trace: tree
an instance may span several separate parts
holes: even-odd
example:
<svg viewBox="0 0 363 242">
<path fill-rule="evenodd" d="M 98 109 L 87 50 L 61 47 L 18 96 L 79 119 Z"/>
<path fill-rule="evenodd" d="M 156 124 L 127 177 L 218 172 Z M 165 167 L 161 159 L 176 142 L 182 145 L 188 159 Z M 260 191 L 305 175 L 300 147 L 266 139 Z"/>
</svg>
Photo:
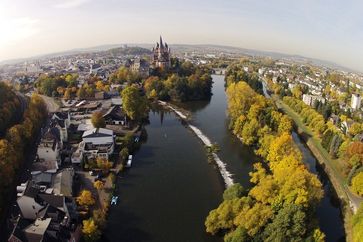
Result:
<svg viewBox="0 0 363 242">
<path fill-rule="evenodd" d="M 14 148 L 8 141 L 4 139 L 0 139 L 0 187 L 5 186 L 5 187 L 11 183 L 15 175 L 15 171 L 18 167 L 19 163 L 19 161 Z"/>
<path fill-rule="evenodd" d="M 82 232 L 85 240 L 90 242 L 99 240 L 101 235 L 101 232 L 95 222 L 92 218 L 91 218 L 87 220 L 83 220 L 83 223 Z"/>
<path fill-rule="evenodd" d="M 346 155 L 348 159 L 352 159 L 354 156 L 354 161 L 358 164 L 363 164 L 363 142 L 356 141 L 351 143 L 350 143 L 346 149 Z"/>
<path fill-rule="evenodd" d="M 102 128 L 106 127 L 105 119 L 104 118 L 102 113 L 100 112 L 95 112 L 92 114 L 91 121 L 92 123 L 95 128 Z"/>
<path fill-rule="evenodd" d="M 301 99 L 303 92 L 302 94 L 301 87 L 298 85 L 296 86 L 292 89 L 292 92 L 295 98 L 300 99 Z"/>
<path fill-rule="evenodd" d="M 318 228 L 316 229 L 315 229 L 312 236 L 313 240 L 313 242 L 325 242 L 325 234 Z"/>
<path fill-rule="evenodd" d="M 106 214 L 105 210 L 99 209 L 97 209 L 93 211 L 93 215 L 92 217 L 94 221 L 99 228 L 104 229 L 106 225 Z"/>
<path fill-rule="evenodd" d="M 100 190 L 104 188 L 104 183 L 102 181 L 98 180 L 94 182 L 93 185 L 97 190 Z"/>
<path fill-rule="evenodd" d="M 129 151 L 127 147 L 125 147 L 120 151 L 119 156 L 121 161 L 125 161 L 128 157 L 129 155 Z"/>
<path fill-rule="evenodd" d="M 353 123 L 349 130 L 349 133 L 353 136 L 354 136 L 363 132 L 363 124 L 361 124 L 357 122 Z"/>
<path fill-rule="evenodd" d="M 86 96 L 86 89 L 85 91 L 84 87 L 80 87 L 77 92 L 77 97 L 80 99 L 84 99 Z"/>
<path fill-rule="evenodd" d="M 129 117 L 133 120 L 140 120 L 146 116 L 147 114 L 148 106 L 146 97 L 143 95 L 141 95 L 139 89 L 135 86 L 134 85 L 126 88 L 122 91 L 121 96 L 122 96 L 123 108 L 128 116 Z"/>
<path fill-rule="evenodd" d="M 363 196 L 363 172 L 359 172 L 356 176 L 353 177 L 352 182 L 352 190 L 357 194 L 361 196 Z"/>
<path fill-rule="evenodd" d="M 108 172 L 112 167 L 112 163 L 107 160 L 108 159 L 101 158 L 97 158 L 97 166 L 98 168 L 103 170 L 104 172 Z"/>
<path fill-rule="evenodd" d="M 71 98 L 71 89 L 69 88 L 68 87 L 64 93 L 64 94 L 63 98 L 67 100 Z"/>
<path fill-rule="evenodd" d="M 223 199 L 226 200 L 230 200 L 242 197 L 245 191 L 244 190 L 242 186 L 238 183 L 234 184 L 225 190 L 223 194 Z"/>
<path fill-rule="evenodd" d="M 301 206 L 293 205 L 293 204 L 282 208 L 278 213 L 271 223 L 267 225 L 263 233 L 263 241 L 303 241 L 305 236 L 306 230 L 306 225 L 305 221 L 306 219 L 306 215 Z"/>
<path fill-rule="evenodd" d="M 81 206 L 85 206 L 86 208 L 95 204 L 95 201 L 93 197 L 91 192 L 88 190 L 82 190 L 80 194 L 76 199 L 77 203 Z"/>
<path fill-rule="evenodd" d="M 248 238 L 249 238 L 246 230 L 242 227 L 237 227 L 237 229 L 225 235 L 224 240 L 226 242 L 242 242 L 249 241 Z"/>
<path fill-rule="evenodd" d="M 158 97 L 157 93 L 155 89 L 152 89 L 151 92 L 150 92 L 148 97 L 151 99 L 157 99 Z"/>
<path fill-rule="evenodd" d="M 298 150 L 292 139 L 292 136 L 288 133 L 283 133 L 272 142 L 269 148 L 269 153 L 267 157 L 267 160 L 271 162 L 276 162 L 280 161 L 284 157 L 289 156 L 287 155 L 292 155 L 297 158 L 301 160 L 301 154 Z"/>
<path fill-rule="evenodd" d="M 353 242 L 358 242 L 363 241 L 363 203 L 361 203 L 359 208 L 357 212 L 353 216 L 352 220 L 353 234 Z"/>
</svg>

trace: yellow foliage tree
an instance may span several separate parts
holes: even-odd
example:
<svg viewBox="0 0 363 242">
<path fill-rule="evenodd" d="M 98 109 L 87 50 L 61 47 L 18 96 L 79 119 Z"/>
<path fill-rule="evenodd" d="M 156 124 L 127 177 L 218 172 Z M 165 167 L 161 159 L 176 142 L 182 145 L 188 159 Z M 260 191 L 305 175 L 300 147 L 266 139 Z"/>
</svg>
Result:
<svg viewBox="0 0 363 242">
<path fill-rule="evenodd" d="M 97 158 L 97 167 L 101 169 L 106 172 L 108 172 L 112 167 L 112 163 L 107 160 L 108 159 L 101 158 Z"/>
<path fill-rule="evenodd" d="M 101 233 L 101 232 L 95 222 L 92 218 L 91 218 L 87 220 L 83 220 L 83 224 L 82 231 L 84 238 L 87 241 L 96 241 L 100 239 Z"/>
<path fill-rule="evenodd" d="M 93 185 L 97 190 L 100 190 L 104 188 L 104 183 L 102 181 L 98 180 L 94 182 Z"/>
<path fill-rule="evenodd" d="M 359 172 L 352 180 L 352 184 L 351 186 L 353 191 L 357 194 L 361 196 L 363 196 L 363 172 Z"/>
<path fill-rule="evenodd" d="M 95 204 L 95 201 L 93 197 L 91 192 L 88 190 L 82 190 L 80 194 L 76 199 L 77 203 L 81 206 L 85 206 L 86 207 L 91 206 Z"/>
</svg>

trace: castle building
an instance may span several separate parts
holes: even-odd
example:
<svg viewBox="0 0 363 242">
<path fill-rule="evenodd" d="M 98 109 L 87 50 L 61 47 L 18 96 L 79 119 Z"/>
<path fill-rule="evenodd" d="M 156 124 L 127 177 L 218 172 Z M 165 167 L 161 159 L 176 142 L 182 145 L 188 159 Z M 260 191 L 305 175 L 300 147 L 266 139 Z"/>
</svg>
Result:
<svg viewBox="0 0 363 242">
<path fill-rule="evenodd" d="M 154 68 L 160 67 L 163 68 L 168 68 L 171 66 L 170 53 L 170 48 L 169 48 L 167 43 L 166 42 L 164 46 L 162 38 L 160 35 L 160 43 L 157 43 L 155 47 L 152 49 L 153 53 L 152 60 L 152 64 Z"/>
</svg>

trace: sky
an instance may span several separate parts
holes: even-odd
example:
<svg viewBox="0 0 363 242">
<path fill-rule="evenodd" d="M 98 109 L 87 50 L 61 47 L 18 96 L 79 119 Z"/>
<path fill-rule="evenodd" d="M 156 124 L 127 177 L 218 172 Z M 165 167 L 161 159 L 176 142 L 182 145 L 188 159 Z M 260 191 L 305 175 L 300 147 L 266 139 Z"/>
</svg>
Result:
<svg viewBox="0 0 363 242">
<path fill-rule="evenodd" d="M 272 0 L 182 0 L 177 1 L 167 0 L 0 0 L 0 60 L 20 58 L 80 48 L 109 44 L 136 43 L 155 43 L 161 34 L 169 44 L 211 44 L 226 45 L 259 50 L 301 55 L 330 61 L 363 72 L 363 0 Z"/>
</svg>

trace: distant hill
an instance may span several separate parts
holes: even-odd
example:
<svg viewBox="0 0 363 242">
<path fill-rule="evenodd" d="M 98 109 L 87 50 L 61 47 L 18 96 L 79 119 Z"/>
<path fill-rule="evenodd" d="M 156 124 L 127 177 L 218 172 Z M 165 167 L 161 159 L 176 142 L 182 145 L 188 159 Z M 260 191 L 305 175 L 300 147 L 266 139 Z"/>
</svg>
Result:
<svg viewBox="0 0 363 242">
<path fill-rule="evenodd" d="M 152 53 L 150 49 L 148 49 L 140 47 L 126 47 L 128 48 L 122 47 L 117 47 L 119 48 L 114 48 L 107 51 L 115 55 L 149 55 Z"/>
</svg>

